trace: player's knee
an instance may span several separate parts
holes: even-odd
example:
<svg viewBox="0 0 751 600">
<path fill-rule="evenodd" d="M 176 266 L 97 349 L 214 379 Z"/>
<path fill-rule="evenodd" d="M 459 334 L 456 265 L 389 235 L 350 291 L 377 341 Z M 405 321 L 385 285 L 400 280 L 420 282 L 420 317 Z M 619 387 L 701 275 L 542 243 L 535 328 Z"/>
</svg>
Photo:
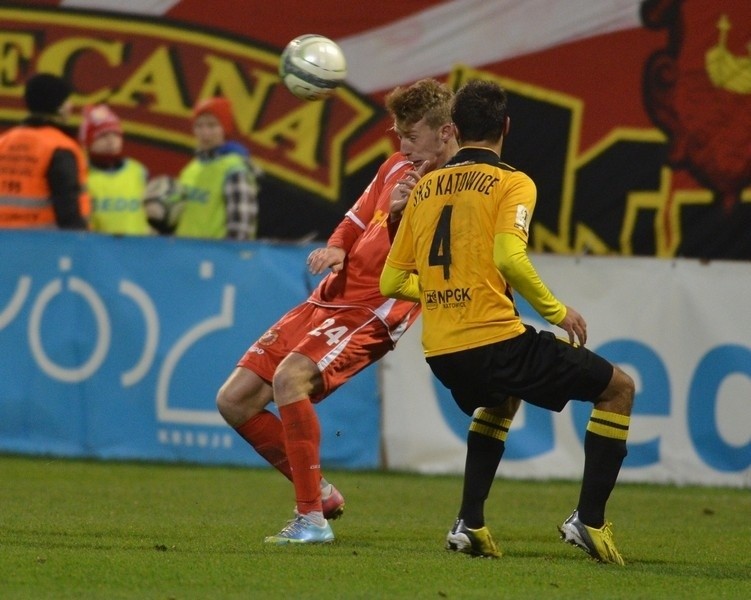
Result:
<svg viewBox="0 0 751 600">
<path fill-rule="evenodd" d="M 222 385 L 217 392 L 215 400 L 218 411 L 231 426 L 236 426 L 262 411 L 268 403 L 272 401 L 271 388 L 258 376 L 252 372 L 238 369 Z"/>
<path fill-rule="evenodd" d="M 321 375 L 314 363 L 306 357 L 296 354 L 289 354 L 278 366 L 274 374 L 272 383 L 274 398 L 278 405 L 282 405 L 308 397 L 321 388 Z"/>
<path fill-rule="evenodd" d="M 608 386 L 601 396 L 595 404 L 598 409 L 625 415 L 630 415 L 632 410 L 635 391 L 635 384 L 632 378 L 617 366 L 615 366 L 612 378 Z"/>
<path fill-rule="evenodd" d="M 620 395 L 622 398 L 624 409 L 627 410 L 627 414 L 630 414 L 632 408 L 635 395 L 635 383 L 632 377 L 620 369 L 617 369 L 619 374 L 619 379 Z"/>
<path fill-rule="evenodd" d="M 219 412 L 226 420 L 237 410 L 237 406 L 241 404 L 242 397 L 232 385 L 230 381 L 226 381 L 219 389 L 217 392 L 215 402 Z"/>
<path fill-rule="evenodd" d="M 512 420 L 517 412 L 521 402 L 520 398 L 509 396 L 505 396 L 504 399 L 493 406 L 484 407 L 477 410 L 485 411 L 498 418 Z M 478 413 L 475 410 L 475 415 Z"/>
</svg>

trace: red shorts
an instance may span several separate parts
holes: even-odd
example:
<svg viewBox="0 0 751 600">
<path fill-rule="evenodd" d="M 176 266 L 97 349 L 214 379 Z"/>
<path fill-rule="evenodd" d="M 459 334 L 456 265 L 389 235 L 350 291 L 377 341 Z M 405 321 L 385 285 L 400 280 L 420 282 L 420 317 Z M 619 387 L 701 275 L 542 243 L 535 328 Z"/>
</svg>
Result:
<svg viewBox="0 0 751 600">
<path fill-rule="evenodd" d="M 385 325 L 370 310 L 359 308 L 340 308 L 322 307 L 306 302 L 289 311 L 257 340 L 244 354 L 237 366 L 251 370 L 271 384 L 276 368 L 289 353 L 294 351 L 307 357 L 317 364 L 323 380 L 323 393 L 310 398 L 312 402 L 319 402 L 363 369 L 375 362 L 395 347 Z"/>
</svg>

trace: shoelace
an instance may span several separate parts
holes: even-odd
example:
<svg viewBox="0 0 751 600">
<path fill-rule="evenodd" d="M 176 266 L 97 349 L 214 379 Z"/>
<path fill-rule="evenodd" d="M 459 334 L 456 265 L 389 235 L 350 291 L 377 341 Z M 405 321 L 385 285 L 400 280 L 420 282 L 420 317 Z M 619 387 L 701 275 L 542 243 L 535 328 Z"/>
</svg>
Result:
<svg viewBox="0 0 751 600">
<path fill-rule="evenodd" d="M 282 530 L 279 535 L 287 537 L 293 537 L 304 529 L 307 522 L 302 516 L 298 516 L 294 519 L 289 521 L 285 527 Z"/>
<path fill-rule="evenodd" d="M 604 542 L 604 547 L 608 554 L 610 559 L 614 562 L 618 562 L 618 553 L 615 549 L 615 545 L 613 540 L 612 523 L 606 521 L 604 526 L 602 530 L 602 534 Z"/>
</svg>

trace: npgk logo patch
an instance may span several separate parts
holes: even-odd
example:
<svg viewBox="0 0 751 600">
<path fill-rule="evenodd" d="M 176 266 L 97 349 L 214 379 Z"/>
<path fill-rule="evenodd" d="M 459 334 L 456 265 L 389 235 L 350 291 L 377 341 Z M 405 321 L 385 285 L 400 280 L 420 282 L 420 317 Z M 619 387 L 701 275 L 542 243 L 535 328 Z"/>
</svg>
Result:
<svg viewBox="0 0 751 600">
<path fill-rule="evenodd" d="M 466 303 L 471 301 L 471 297 L 469 292 L 469 288 L 456 288 L 445 290 L 425 290 L 425 309 L 432 310 L 440 307 L 446 309 L 466 307 Z"/>
</svg>

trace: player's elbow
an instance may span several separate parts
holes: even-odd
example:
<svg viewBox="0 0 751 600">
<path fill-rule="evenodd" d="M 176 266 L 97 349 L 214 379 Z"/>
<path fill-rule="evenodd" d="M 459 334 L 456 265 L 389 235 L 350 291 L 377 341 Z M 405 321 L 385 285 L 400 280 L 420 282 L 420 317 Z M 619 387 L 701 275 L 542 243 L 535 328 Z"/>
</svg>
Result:
<svg viewBox="0 0 751 600">
<path fill-rule="evenodd" d="M 493 260 L 496 267 L 506 281 L 514 287 L 518 279 L 520 271 L 525 255 L 523 251 L 514 251 L 510 252 L 494 250 Z"/>
<path fill-rule="evenodd" d="M 517 266 L 516 258 L 505 254 L 503 255 L 494 256 L 494 264 L 505 280 L 513 286 L 516 280 Z"/>
</svg>

